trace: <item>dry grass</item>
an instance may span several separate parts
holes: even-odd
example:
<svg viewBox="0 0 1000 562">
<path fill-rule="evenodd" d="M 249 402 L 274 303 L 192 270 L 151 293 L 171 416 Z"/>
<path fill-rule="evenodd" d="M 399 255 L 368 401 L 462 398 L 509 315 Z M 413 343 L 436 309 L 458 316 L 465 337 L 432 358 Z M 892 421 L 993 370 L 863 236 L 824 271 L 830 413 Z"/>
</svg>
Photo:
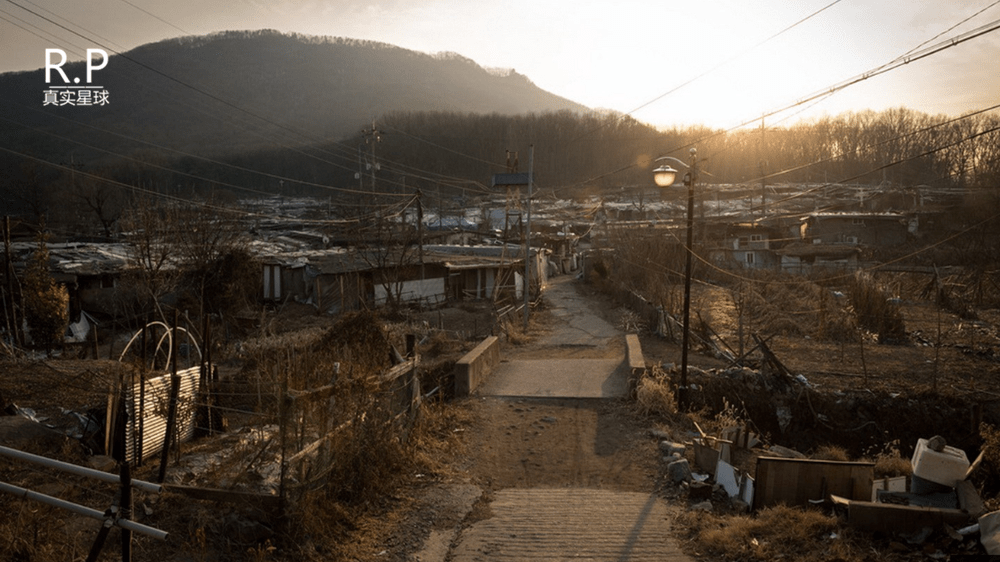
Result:
<svg viewBox="0 0 1000 562">
<path fill-rule="evenodd" d="M 874 470 L 874 474 L 875 478 L 890 478 L 900 476 L 907 476 L 912 474 L 912 465 L 910 459 L 903 457 L 900 451 L 898 439 L 893 441 L 886 443 L 879 449 L 868 455 L 862 460 L 870 460 L 875 463 Z"/>
<path fill-rule="evenodd" d="M 823 460 L 845 462 L 850 460 L 849 456 L 846 450 L 842 447 L 831 445 L 824 445 L 817 448 L 809 457 L 816 460 Z"/>
<path fill-rule="evenodd" d="M 658 366 L 654 366 L 649 374 L 638 381 L 636 389 L 636 401 L 638 411 L 644 416 L 657 415 L 669 419 L 677 413 L 676 406 L 676 399 L 667 374 Z"/>
<path fill-rule="evenodd" d="M 870 560 L 872 553 L 868 548 L 863 537 L 857 537 L 848 529 L 841 528 L 835 518 L 817 511 L 779 506 L 765 509 L 754 515 L 735 515 L 723 516 L 701 511 L 686 511 L 679 516 L 677 522 L 683 536 L 687 541 L 686 550 L 711 559 L 737 562 L 768 561 L 781 559 L 798 560 L 837 560 L 845 562 L 858 562 Z"/>
<path fill-rule="evenodd" d="M 851 280 L 848 286 L 848 294 L 851 307 L 859 325 L 877 334 L 879 341 L 886 343 L 896 343 L 906 341 L 907 337 L 905 325 L 899 304 L 892 299 L 893 295 L 889 288 L 878 282 L 870 275 L 858 272 Z"/>
</svg>

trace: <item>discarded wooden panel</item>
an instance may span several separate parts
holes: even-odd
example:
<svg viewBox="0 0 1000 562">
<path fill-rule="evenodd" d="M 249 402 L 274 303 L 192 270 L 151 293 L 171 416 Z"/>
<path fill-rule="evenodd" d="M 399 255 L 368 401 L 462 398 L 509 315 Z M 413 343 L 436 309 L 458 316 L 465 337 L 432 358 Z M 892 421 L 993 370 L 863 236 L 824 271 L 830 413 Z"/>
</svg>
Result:
<svg viewBox="0 0 1000 562">
<path fill-rule="evenodd" d="M 164 484 L 163 487 L 168 491 L 182 494 L 188 497 L 201 500 L 248 505 L 267 510 L 275 510 L 280 507 L 281 498 L 276 495 L 265 494 L 189 486 L 173 484 Z"/>
<path fill-rule="evenodd" d="M 721 438 L 732 442 L 737 447 L 745 449 L 752 448 L 760 443 L 756 436 L 744 426 L 734 426 L 723 429 L 721 433 Z"/>
<path fill-rule="evenodd" d="M 852 500 L 832 494 L 831 499 L 834 504 L 846 507 L 848 515 L 847 522 L 851 527 L 870 532 L 880 532 L 892 534 L 907 534 L 917 532 L 926 527 L 936 529 L 946 523 L 955 528 L 963 526 L 971 519 L 963 510 L 889 504 Z"/>
<path fill-rule="evenodd" d="M 696 442 L 693 445 L 695 457 L 695 462 L 698 468 L 714 476 L 716 472 L 716 467 L 720 459 L 720 451 L 709 446 Z"/>
<path fill-rule="evenodd" d="M 964 476 L 963 480 L 968 480 L 971 476 L 979 467 L 982 463 L 984 459 L 984 452 L 980 452 L 980 453 L 977 457 L 970 465 Z"/>
<path fill-rule="evenodd" d="M 878 492 L 880 491 L 897 492 L 905 492 L 907 489 L 907 476 L 901 476 L 897 477 L 886 477 L 873 481 L 871 501 L 876 501 Z"/>
<path fill-rule="evenodd" d="M 970 515 L 977 518 L 987 512 L 983 501 L 980 495 L 971 482 L 964 480 L 959 482 L 956 491 L 958 496 L 959 508 L 965 511 Z"/>
<path fill-rule="evenodd" d="M 810 501 L 823 500 L 832 494 L 854 500 L 868 501 L 871 497 L 874 463 L 868 462 L 846 462 L 821 460 L 760 457 L 757 462 L 755 482 L 756 486 L 753 508 L 758 509 L 780 504 L 795 505 L 808 505 Z"/>
</svg>

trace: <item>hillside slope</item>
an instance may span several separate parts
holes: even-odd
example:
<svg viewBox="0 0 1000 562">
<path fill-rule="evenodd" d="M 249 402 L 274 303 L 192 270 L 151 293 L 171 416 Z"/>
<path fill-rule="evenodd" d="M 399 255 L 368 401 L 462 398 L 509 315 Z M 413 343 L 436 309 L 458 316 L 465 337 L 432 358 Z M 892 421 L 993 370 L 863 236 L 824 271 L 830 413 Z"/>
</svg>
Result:
<svg viewBox="0 0 1000 562">
<path fill-rule="evenodd" d="M 0 112 L 0 146 L 49 161 L 95 162 L 113 160 L 115 155 L 156 152 L 148 143 L 207 155 L 278 145 L 292 146 L 342 138 L 389 111 L 445 111 L 510 114 L 539 113 L 562 110 L 587 111 L 585 107 L 539 89 L 525 77 L 514 72 L 492 72 L 457 54 L 431 55 L 373 42 L 283 34 L 272 31 L 230 31 L 207 36 L 178 38 L 145 45 L 121 55 L 112 55 L 105 69 L 94 72 L 94 82 L 109 93 L 108 105 L 84 107 L 44 105 L 45 78 L 43 70 L 0 75 L 0 99 L 6 100 Z M 23 165 L 23 158 L 7 153 L 0 154 L 0 171 Z M 64 66 L 68 77 L 86 76 L 82 62 Z M 53 72 L 53 85 L 62 84 Z"/>
</svg>

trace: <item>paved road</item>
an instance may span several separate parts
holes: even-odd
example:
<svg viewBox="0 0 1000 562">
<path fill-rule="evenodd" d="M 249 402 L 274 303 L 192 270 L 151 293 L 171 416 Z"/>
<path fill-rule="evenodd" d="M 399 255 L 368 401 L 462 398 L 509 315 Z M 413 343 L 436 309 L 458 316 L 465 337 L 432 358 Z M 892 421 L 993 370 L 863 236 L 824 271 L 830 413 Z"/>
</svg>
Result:
<svg viewBox="0 0 1000 562">
<path fill-rule="evenodd" d="M 482 396 L 507 397 L 570 398 L 613 398 L 625 396 L 627 392 L 627 372 L 622 358 L 610 359 L 573 359 L 517 360 L 501 363 L 476 393 Z"/>
<path fill-rule="evenodd" d="M 539 344 L 552 347 L 578 346 L 583 347 L 604 347 L 616 338 L 621 338 L 623 333 L 594 312 L 585 298 L 579 295 L 576 289 L 577 282 L 573 276 L 555 277 L 544 292 L 544 298 L 553 315 L 562 321 L 561 325 L 540 339 Z"/>
<path fill-rule="evenodd" d="M 662 500 L 651 494 L 590 489 L 508 489 L 499 491 L 490 506 L 492 517 L 476 524 L 464 532 L 452 553 L 454 562 L 477 562 L 498 560 L 521 561 L 544 560 L 550 562 L 575 561 L 681 562 L 691 560 L 676 548 L 670 534 L 669 514 Z"/>
<path fill-rule="evenodd" d="M 488 507 L 489 516 L 454 532 L 447 548 L 427 548 L 417 559 L 457 562 L 514 561 L 578 561 L 643 562 L 648 561 L 687 562 L 693 560 L 683 554 L 670 536 L 671 518 L 667 505 L 651 491 L 647 493 L 576 487 L 554 488 L 507 488 L 496 491 Z M 503 363 L 476 393 L 484 400 L 503 400 L 508 397 L 555 398 L 617 398 L 626 393 L 626 372 L 623 353 L 612 359 L 517 359 Z M 593 312 L 585 298 L 579 297 L 573 278 L 559 278 L 546 290 L 545 299 L 553 315 L 563 320 L 539 342 L 551 348 L 578 347 L 610 348 L 625 335 Z M 576 450 L 596 455 L 594 440 L 578 442 Z"/>
<path fill-rule="evenodd" d="M 624 365 L 624 356 L 620 354 L 611 359 L 516 359 L 502 362 L 476 392 L 481 396 L 559 398 L 616 398 L 627 394 L 627 369 Z M 624 334 L 595 313 L 585 298 L 579 295 L 576 288 L 577 281 L 571 276 L 556 277 L 545 290 L 544 297 L 549 311 L 558 321 L 549 332 L 539 338 L 537 345 L 543 348 L 604 348 L 623 338 Z"/>
</svg>

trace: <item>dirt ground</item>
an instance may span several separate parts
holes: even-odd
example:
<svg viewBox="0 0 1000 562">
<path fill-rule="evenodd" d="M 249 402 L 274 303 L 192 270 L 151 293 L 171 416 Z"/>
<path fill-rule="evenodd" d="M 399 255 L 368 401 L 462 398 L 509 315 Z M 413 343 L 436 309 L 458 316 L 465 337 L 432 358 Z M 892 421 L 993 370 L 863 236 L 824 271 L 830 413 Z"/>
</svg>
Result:
<svg viewBox="0 0 1000 562">
<path fill-rule="evenodd" d="M 583 486 L 635 491 L 659 490 L 667 497 L 678 497 L 679 489 L 666 484 L 651 428 L 683 433 L 687 428 L 667 427 L 665 418 L 639 415 L 631 401 L 495 399 L 474 398 L 430 405 L 427 421 L 437 442 L 423 453 L 434 457 L 427 470 L 404 476 L 405 486 L 357 515 L 336 552 L 316 560 L 411 561 L 434 539 L 446 545 L 454 528 L 488 516 L 490 494 L 505 487 Z M 982 310 L 976 322 L 964 321 L 924 301 L 903 302 L 903 311 L 911 342 L 907 345 L 880 345 L 870 341 L 839 344 L 792 336 L 772 335 L 768 346 L 790 370 L 806 379 L 814 393 L 801 393 L 792 407 L 794 422 L 782 432 L 776 429 L 770 395 L 765 385 L 749 389 L 744 379 L 700 375 L 698 370 L 724 370 L 729 362 L 698 352 L 691 354 L 692 380 L 700 385 L 701 414 L 710 420 L 720 408 L 722 395 L 746 402 L 743 413 L 759 424 L 769 440 L 806 451 L 841 440 L 878 443 L 896 442 L 903 451 L 915 435 L 937 429 L 954 434 L 953 444 L 973 436 L 977 420 L 1000 422 L 1000 344 L 996 328 L 1000 313 Z M 18 359 L 1 364 L 0 396 L 52 419 L 62 419 L 65 410 L 84 409 L 106 398 L 114 367 L 104 362 L 69 360 L 42 361 Z M 439 336 L 426 342 L 425 356 L 446 366 L 479 338 L 499 328 L 491 324 L 489 307 L 470 305 L 400 317 L 402 323 L 446 332 L 463 342 L 445 345 Z M 547 348 L 534 344 L 540 334 L 559 328 L 542 303 L 533 316 L 529 333 L 504 336 L 504 355 L 516 358 L 603 358 L 621 355 L 623 346 Z M 320 328 L 330 322 L 305 310 L 287 310 L 267 321 L 272 332 Z M 576 287 L 610 323 L 627 328 L 631 317 L 626 310 L 588 284 Z M 680 347 L 646 331 L 640 335 L 647 364 L 677 364 Z M 713 317 L 723 338 L 733 342 L 734 329 L 715 310 Z M 80 462 L 80 452 L 62 443 L 56 456 Z M 292 559 L 293 552 L 275 550 L 252 559 Z M 711 301 L 710 289 L 696 288 L 695 303 Z M 190 560 L 184 555 L 160 560 Z M 862 433 L 848 432 L 861 425 Z"/>
</svg>

